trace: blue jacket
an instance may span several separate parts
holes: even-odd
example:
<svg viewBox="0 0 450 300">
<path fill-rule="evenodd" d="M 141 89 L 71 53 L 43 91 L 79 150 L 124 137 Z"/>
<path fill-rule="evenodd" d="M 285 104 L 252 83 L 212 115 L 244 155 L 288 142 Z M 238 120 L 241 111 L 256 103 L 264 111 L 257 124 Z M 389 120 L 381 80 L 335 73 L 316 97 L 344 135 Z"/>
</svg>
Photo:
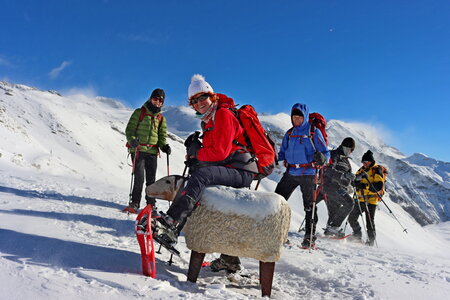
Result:
<svg viewBox="0 0 450 300">
<path fill-rule="evenodd" d="M 315 150 L 311 143 L 311 139 L 309 137 L 310 132 L 309 115 L 309 110 L 306 104 L 297 103 L 292 107 L 291 114 L 291 122 L 292 120 L 292 111 L 295 109 L 300 110 L 304 116 L 304 122 L 299 126 L 294 126 L 290 135 L 288 130 L 285 134 L 279 152 L 279 161 L 286 160 L 288 164 L 308 164 L 312 162 Z M 328 161 L 330 157 L 330 152 L 327 148 L 325 141 L 321 132 L 319 129 L 315 128 L 314 135 L 314 144 L 317 150 L 324 154 Z M 315 169 L 311 167 L 303 167 L 299 168 L 289 167 L 289 174 L 297 176 L 302 175 L 315 175 Z"/>
</svg>

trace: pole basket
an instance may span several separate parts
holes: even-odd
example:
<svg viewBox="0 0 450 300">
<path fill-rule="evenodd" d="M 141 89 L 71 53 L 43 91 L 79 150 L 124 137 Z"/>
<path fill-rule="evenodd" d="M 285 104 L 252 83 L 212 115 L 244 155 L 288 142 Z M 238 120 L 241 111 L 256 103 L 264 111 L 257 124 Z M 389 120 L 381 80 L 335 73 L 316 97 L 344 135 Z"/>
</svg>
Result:
<svg viewBox="0 0 450 300">
<path fill-rule="evenodd" d="M 154 244 L 153 236 L 151 224 L 152 205 L 147 205 L 138 215 L 136 221 L 136 236 L 140 247 L 141 253 L 142 267 L 142 271 L 144 275 L 149 277 L 156 278 L 156 266 Z"/>
</svg>

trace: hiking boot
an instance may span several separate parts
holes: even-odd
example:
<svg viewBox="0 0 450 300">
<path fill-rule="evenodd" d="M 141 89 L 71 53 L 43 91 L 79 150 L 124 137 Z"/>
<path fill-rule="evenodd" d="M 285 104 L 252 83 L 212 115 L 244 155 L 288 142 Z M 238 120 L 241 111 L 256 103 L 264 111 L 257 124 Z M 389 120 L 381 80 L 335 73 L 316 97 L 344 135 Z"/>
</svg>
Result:
<svg viewBox="0 0 450 300">
<path fill-rule="evenodd" d="M 135 203 L 131 203 L 121 211 L 135 214 L 137 214 L 139 209 L 139 204 Z"/>
<path fill-rule="evenodd" d="M 344 235 L 342 231 L 339 227 L 331 226 L 327 226 L 324 232 L 324 235 L 330 237 L 343 237 Z"/>
<path fill-rule="evenodd" d="M 353 234 L 347 238 L 348 240 L 353 242 L 362 243 L 362 236 L 361 232 L 353 232 Z"/>
<path fill-rule="evenodd" d="M 315 246 L 316 236 L 314 236 L 313 235 L 312 240 L 309 235 L 305 235 L 305 236 L 301 244 L 301 247 L 306 249 L 310 248 L 314 248 Z"/>
<path fill-rule="evenodd" d="M 211 262 L 210 267 L 211 271 L 216 272 L 218 272 L 222 270 L 226 270 L 228 274 L 229 273 L 234 273 L 243 269 L 242 265 L 238 263 L 236 263 L 228 262 L 220 257 Z"/>
<path fill-rule="evenodd" d="M 160 223 L 156 227 L 154 233 L 154 239 L 164 246 L 169 245 L 173 247 L 177 243 L 178 233 L 177 226 L 177 222 L 168 215 L 161 211 L 158 218 L 155 219 Z"/>
</svg>

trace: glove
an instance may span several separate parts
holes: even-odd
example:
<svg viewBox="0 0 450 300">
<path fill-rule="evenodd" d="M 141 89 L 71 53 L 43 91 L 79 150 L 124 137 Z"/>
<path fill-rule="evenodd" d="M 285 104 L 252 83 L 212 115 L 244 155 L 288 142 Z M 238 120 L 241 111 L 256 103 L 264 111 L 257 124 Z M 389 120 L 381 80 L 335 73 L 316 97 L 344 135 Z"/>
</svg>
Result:
<svg viewBox="0 0 450 300">
<path fill-rule="evenodd" d="M 199 141 L 199 137 L 200 133 L 199 131 L 196 131 L 188 137 L 185 141 L 184 144 L 186 148 L 186 150 L 188 150 L 193 142 L 195 141 Z"/>
<path fill-rule="evenodd" d="M 356 189 L 359 190 L 367 189 L 368 185 L 367 183 L 363 183 L 360 181 L 356 181 L 355 184 Z"/>
<path fill-rule="evenodd" d="M 184 162 L 187 167 L 191 168 L 198 164 L 198 162 L 199 162 L 197 158 L 189 158 Z"/>
<path fill-rule="evenodd" d="M 324 154 L 322 152 L 316 151 L 313 156 L 313 160 L 315 161 L 316 165 L 323 166 L 326 162 L 326 158 Z"/>
<path fill-rule="evenodd" d="M 354 181 L 355 179 L 355 182 L 361 181 L 363 179 L 363 175 L 364 174 L 360 173 L 356 175 Z"/>
<path fill-rule="evenodd" d="M 129 142 L 129 143 L 132 148 L 137 148 L 139 145 L 139 138 L 137 138 L 132 140 Z"/>
<path fill-rule="evenodd" d="M 284 167 L 287 168 L 288 168 L 288 163 L 285 159 L 283 162 Z"/>
<path fill-rule="evenodd" d="M 187 150 L 187 156 L 189 157 L 194 156 L 192 157 L 197 157 L 197 154 L 199 150 L 202 146 L 202 143 L 198 140 L 194 140 L 190 145 L 190 146 Z"/>
<path fill-rule="evenodd" d="M 171 146 L 170 148 L 169 144 L 164 145 L 161 149 L 161 151 L 168 154 L 169 156 L 171 153 Z"/>
</svg>

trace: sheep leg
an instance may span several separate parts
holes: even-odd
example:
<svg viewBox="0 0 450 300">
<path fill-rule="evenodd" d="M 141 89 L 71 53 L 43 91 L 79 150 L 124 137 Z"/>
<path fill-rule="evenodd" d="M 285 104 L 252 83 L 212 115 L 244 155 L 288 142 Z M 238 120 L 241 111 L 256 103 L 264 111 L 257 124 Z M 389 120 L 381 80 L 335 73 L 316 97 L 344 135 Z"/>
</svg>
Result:
<svg viewBox="0 0 450 300">
<path fill-rule="evenodd" d="M 273 278 L 275 266 L 275 262 L 264 262 L 260 261 L 259 263 L 260 277 L 260 286 L 261 284 L 262 297 L 266 296 L 270 297 L 271 293 Z"/>
<path fill-rule="evenodd" d="M 200 272 L 201 266 L 203 262 L 205 255 L 205 253 L 200 253 L 192 250 L 191 253 L 188 271 L 187 277 L 187 281 L 193 282 L 195 283 L 196 282 Z"/>
</svg>

